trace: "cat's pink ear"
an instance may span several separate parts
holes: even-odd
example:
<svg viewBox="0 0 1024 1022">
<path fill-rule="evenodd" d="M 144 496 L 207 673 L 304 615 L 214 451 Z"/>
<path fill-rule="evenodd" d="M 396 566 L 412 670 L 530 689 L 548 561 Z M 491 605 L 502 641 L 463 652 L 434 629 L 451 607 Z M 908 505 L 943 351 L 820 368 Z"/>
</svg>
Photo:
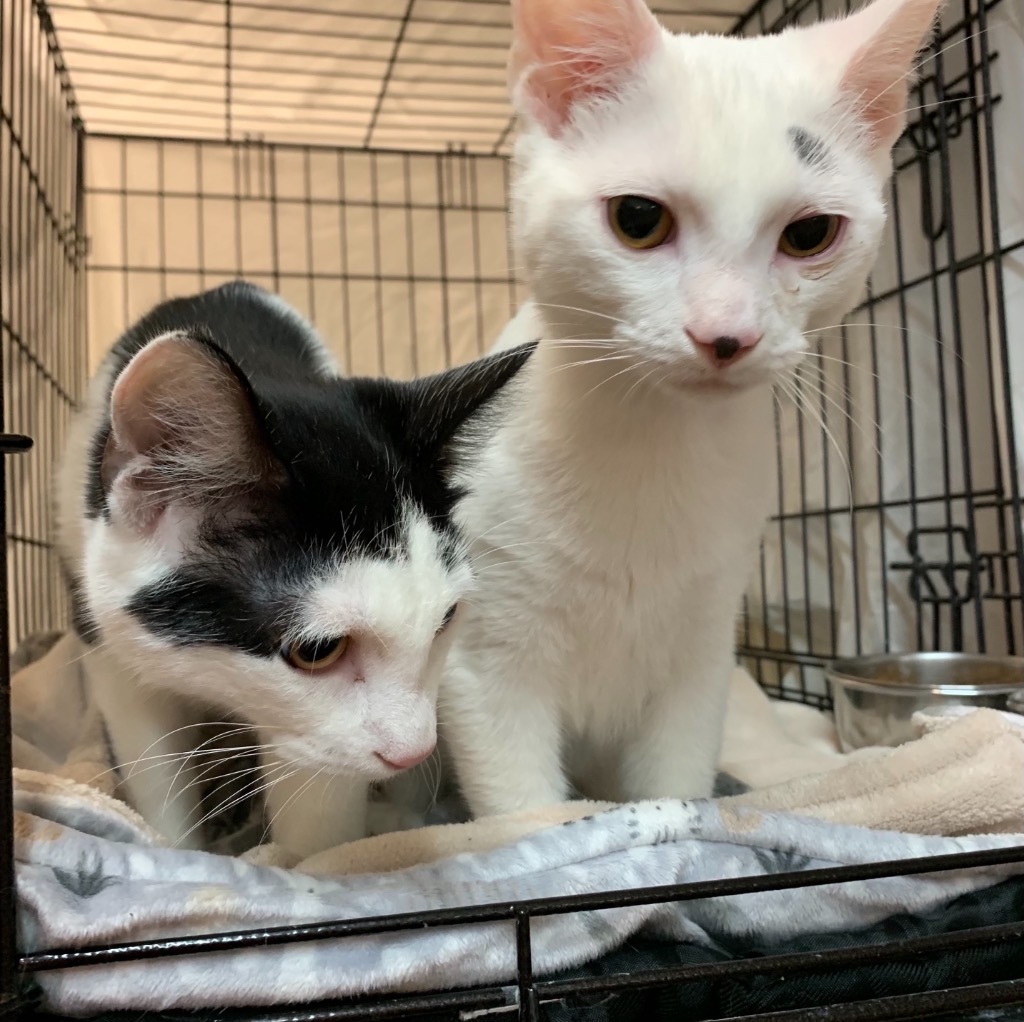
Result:
<svg viewBox="0 0 1024 1022">
<path fill-rule="evenodd" d="M 887 150 L 893 145 L 905 127 L 909 90 L 915 79 L 915 64 L 917 56 L 930 39 L 938 11 L 944 0 L 875 0 L 848 18 L 822 26 L 824 37 L 846 66 L 839 88 L 866 127 L 873 142 Z"/>
<path fill-rule="evenodd" d="M 184 334 L 169 334 L 151 341 L 130 360 L 116 380 L 110 398 L 110 431 L 101 456 L 100 479 L 113 507 L 123 519 L 145 531 L 168 505 L 176 502 L 194 505 L 220 501 L 263 481 L 275 472 L 274 460 L 266 448 L 247 387 L 233 367 L 210 345 Z"/>
<path fill-rule="evenodd" d="M 643 0 L 512 0 L 513 42 L 510 60 L 510 75 L 514 100 L 520 113 L 539 124 L 552 135 L 559 133 L 569 119 L 574 104 L 584 99 L 612 92 L 656 46 L 662 30 Z"/>
</svg>

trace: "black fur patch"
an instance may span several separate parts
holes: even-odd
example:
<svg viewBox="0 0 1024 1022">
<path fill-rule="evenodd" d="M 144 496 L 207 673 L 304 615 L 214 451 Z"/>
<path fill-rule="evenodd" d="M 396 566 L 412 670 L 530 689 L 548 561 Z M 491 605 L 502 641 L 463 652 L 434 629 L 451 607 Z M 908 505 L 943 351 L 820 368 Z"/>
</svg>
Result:
<svg viewBox="0 0 1024 1022">
<path fill-rule="evenodd" d="M 362 555 L 401 556 L 403 505 L 410 503 L 427 516 L 440 535 L 445 558 L 453 564 L 461 547 L 451 515 L 459 494 L 450 481 L 451 463 L 465 425 L 528 360 L 534 345 L 494 355 L 458 369 L 414 382 L 344 378 L 324 372 L 317 354 L 318 342 L 307 326 L 253 286 L 237 281 L 192 298 L 174 300 L 159 306 L 122 337 L 114 347 L 115 376 L 148 341 L 175 330 L 215 346 L 245 381 L 267 451 L 284 470 L 285 484 L 234 499 L 228 515 L 219 505 L 200 509 L 202 522 L 186 564 L 171 576 L 136 593 L 128 610 L 150 630 L 175 643 L 228 645 L 263 657 L 275 654 L 307 584 L 328 566 Z M 109 421 L 94 438 L 86 499 L 90 517 L 107 514 L 100 469 Z"/>
<path fill-rule="evenodd" d="M 792 127 L 787 131 L 798 158 L 803 162 L 811 166 L 820 165 L 826 163 L 828 159 L 828 152 L 822 141 L 800 127 Z"/>
</svg>

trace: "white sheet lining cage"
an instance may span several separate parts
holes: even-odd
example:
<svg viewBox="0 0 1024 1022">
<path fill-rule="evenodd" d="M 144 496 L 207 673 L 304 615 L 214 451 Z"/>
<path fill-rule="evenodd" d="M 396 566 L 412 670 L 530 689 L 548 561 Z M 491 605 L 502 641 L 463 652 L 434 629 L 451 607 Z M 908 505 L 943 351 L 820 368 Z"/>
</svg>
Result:
<svg viewBox="0 0 1024 1022">
<path fill-rule="evenodd" d="M 508 243 L 505 203 L 513 120 L 504 93 L 510 10 L 502 0 L 306 0 L 301 6 L 260 0 L 156 0 L 137 10 L 118 0 L 4 0 L 0 198 L 13 211 L 16 190 L 38 188 L 51 213 L 0 231 L 8 428 L 36 435 L 37 451 L 12 464 L 8 521 L 13 641 L 64 621 L 46 502 L 50 467 L 87 371 L 124 326 L 162 296 L 189 292 L 241 274 L 282 293 L 317 324 L 352 372 L 409 376 L 473 357 L 491 342 L 522 295 Z M 780 408 L 779 516 L 769 529 L 741 628 L 741 642 L 763 683 L 796 695 L 822 694 L 817 669 L 832 654 L 925 646 L 1021 649 L 1018 471 L 1010 453 L 1024 441 L 1024 414 L 1009 415 L 1006 392 L 1024 409 L 1024 39 L 1018 0 L 998 0 L 987 8 L 994 110 L 988 123 L 972 4 L 953 3 L 944 17 L 941 54 L 926 64 L 917 121 L 897 150 L 890 230 L 864 307 L 823 342 L 806 375 L 824 387 L 801 416 L 790 404 Z M 755 32 L 785 16 L 785 0 L 762 3 L 745 17 L 732 2 L 695 8 L 681 2 L 659 4 L 659 17 L 675 29 Z M 59 230 L 73 255 L 58 266 L 47 243 L 46 231 Z M 840 1 L 800 7 L 802 19 L 837 11 Z M 30 74 L 45 81 L 41 90 L 20 85 Z"/>
</svg>

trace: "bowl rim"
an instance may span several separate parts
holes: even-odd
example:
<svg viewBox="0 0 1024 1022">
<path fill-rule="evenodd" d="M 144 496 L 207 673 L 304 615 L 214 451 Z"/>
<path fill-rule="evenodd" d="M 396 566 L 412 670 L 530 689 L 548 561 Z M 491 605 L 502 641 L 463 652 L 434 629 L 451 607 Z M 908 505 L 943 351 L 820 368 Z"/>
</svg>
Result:
<svg viewBox="0 0 1024 1022">
<path fill-rule="evenodd" d="M 936 652 L 896 652 L 835 659 L 825 665 L 824 670 L 829 685 L 893 695 L 904 694 L 910 696 L 926 692 L 932 694 L 960 696 L 1024 692 L 1024 657 L 1001 655 L 934 651 Z M 919 684 L 866 678 L 859 672 L 867 668 L 901 661 L 922 662 L 977 662 L 990 667 L 1000 665 L 1021 673 L 1022 680 L 1017 682 L 1009 681 L 984 684 L 944 683 Z"/>
</svg>

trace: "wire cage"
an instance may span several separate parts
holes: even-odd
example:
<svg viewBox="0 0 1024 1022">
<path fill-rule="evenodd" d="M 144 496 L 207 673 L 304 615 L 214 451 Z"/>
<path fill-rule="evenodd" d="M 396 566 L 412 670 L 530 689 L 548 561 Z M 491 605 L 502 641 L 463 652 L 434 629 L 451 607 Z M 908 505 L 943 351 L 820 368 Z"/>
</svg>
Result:
<svg viewBox="0 0 1024 1022">
<path fill-rule="evenodd" d="M 467 360 L 487 348 L 522 296 L 507 239 L 508 155 L 513 128 L 500 73 L 508 38 L 507 4 L 469 0 L 302 7 L 236 0 L 186 0 L 179 14 L 101 4 L 106 20 L 91 22 L 86 1 L 2 0 L 0 7 L 0 280 L 4 432 L 0 471 L 7 529 L 0 562 L 7 586 L 0 638 L 0 735 L 10 734 L 9 652 L 33 635 L 67 626 L 68 604 L 50 539 L 49 476 L 90 369 L 120 330 L 156 301 L 243 275 L 280 293 L 341 344 L 338 355 L 351 372 L 412 376 Z M 863 305 L 820 340 L 793 394 L 778 404 L 778 509 L 767 531 L 739 630 L 739 655 L 771 694 L 827 707 L 821 666 L 836 655 L 914 648 L 1018 653 L 1024 645 L 1024 572 L 1018 440 L 1024 421 L 1019 394 L 1024 240 L 1018 179 L 1024 160 L 1024 90 L 1018 89 L 1024 69 L 1019 39 L 1007 73 L 1014 0 L 953 0 L 914 94 L 910 124 L 897 148 L 886 243 Z M 517 980 L 504 986 L 223 1015 L 252 1019 L 457 1018 L 493 1011 L 525 1019 L 607 1017 L 639 995 L 685 997 L 695 983 L 754 984 L 822 970 L 845 971 L 945 956 L 954 962 L 1024 940 L 1024 923 L 985 924 L 938 937 L 891 940 L 879 945 L 656 968 L 614 976 L 540 977 L 531 968 L 531 920 L 555 913 L 853 882 L 1021 860 L 1022 849 L 454 910 L 18 956 L 16 941 L 11 786 L 0 783 L 0 1016 L 34 1017 L 33 973 L 144 958 L 506 919 L 517 953 Z M 914 994 L 909 986 L 743 1018 L 818 1019 L 964 1018 L 981 1008 L 1024 1019 L 1024 963 L 976 984 L 966 966 L 942 989 Z M 824 0 L 759 0 L 749 11 L 658 10 L 667 26 L 760 34 L 835 12 Z M 280 115 L 273 108 L 293 76 L 331 84 L 330 48 L 355 37 L 359 45 L 343 57 L 352 92 Z M 190 54 L 156 66 L 144 48 L 174 30 Z M 259 59 L 274 59 L 285 84 L 260 83 Z M 11 776 L 11 743 L 0 741 L 0 776 Z M 439 32 L 460 60 L 431 55 Z M 402 77 L 405 59 L 419 66 L 419 79 Z M 1016 212 L 1000 215 L 1009 188 Z"/>
</svg>

